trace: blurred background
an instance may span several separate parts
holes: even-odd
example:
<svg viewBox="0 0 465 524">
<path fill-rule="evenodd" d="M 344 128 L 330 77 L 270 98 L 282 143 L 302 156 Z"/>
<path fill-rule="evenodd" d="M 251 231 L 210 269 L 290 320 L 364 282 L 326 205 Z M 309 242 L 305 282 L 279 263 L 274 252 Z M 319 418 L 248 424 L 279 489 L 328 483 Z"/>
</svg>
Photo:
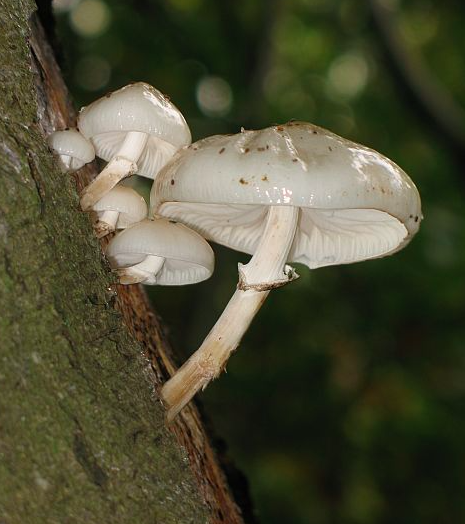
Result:
<svg viewBox="0 0 465 524">
<path fill-rule="evenodd" d="M 238 467 L 247 475 L 258 520 L 263 524 L 343 523 L 356 524 L 440 524 L 465 522 L 465 154 L 465 30 L 465 14 L 462 0 L 392 0 L 54 0 L 63 71 L 77 108 L 132 81 L 145 80 L 170 96 L 186 117 L 195 139 L 218 133 L 236 133 L 241 127 L 260 128 L 294 119 L 309 121 L 382 152 L 404 168 L 420 189 L 425 218 L 419 234 L 404 251 L 385 259 L 312 271 L 299 266 L 300 280 L 272 292 L 224 374 L 200 396 L 204 409 Z M 181 288 L 150 288 L 150 295 L 169 328 L 180 362 L 198 347 L 236 288 L 238 262 L 247 262 L 248 256 L 215 246 L 217 269 L 212 279 L 200 285 Z"/>
</svg>

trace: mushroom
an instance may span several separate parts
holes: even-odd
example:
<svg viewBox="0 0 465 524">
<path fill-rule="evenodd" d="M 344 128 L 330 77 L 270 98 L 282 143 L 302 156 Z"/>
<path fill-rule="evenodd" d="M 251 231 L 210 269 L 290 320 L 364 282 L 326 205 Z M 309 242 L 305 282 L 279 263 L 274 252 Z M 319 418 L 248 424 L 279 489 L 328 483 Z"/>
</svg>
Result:
<svg viewBox="0 0 465 524">
<path fill-rule="evenodd" d="M 78 170 L 84 165 L 94 160 L 95 156 L 94 148 L 90 141 L 85 138 L 77 129 L 66 129 L 65 130 L 57 131 L 48 136 L 47 141 L 50 147 L 55 153 L 59 155 L 63 171 L 73 172 Z"/>
<path fill-rule="evenodd" d="M 151 285 L 181 285 L 197 283 L 209 278 L 213 272 L 214 266 L 214 255 L 210 246 L 199 234 L 180 223 L 163 218 L 152 220 L 144 220 L 115 235 L 106 248 L 106 255 L 111 267 L 117 272 L 121 284 L 128 284 L 141 283 Z"/>
<path fill-rule="evenodd" d="M 81 196 L 81 206 L 84 211 L 88 210 L 122 179 L 135 173 L 153 179 L 156 174 L 174 154 L 180 148 L 191 143 L 191 133 L 183 116 L 167 97 L 148 84 L 140 82 L 126 86 L 101 98 L 81 110 L 78 119 L 79 128 L 83 135 L 92 141 L 98 156 L 109 162 L 99 175 L 86 187 Z"/>
<path fill-rule="evenodd" d="M 95 204 L 92 209 L 96 216 L 93 227 L 97 237 L 101 238 L 116 229 L 124 229 L 142 220 L 147 217 L 147 205 L 143 197 L 137 193 L 134 189 L 121 185 L 117 185 Z"/>
<path fill-rule="evenodd" d="M 155 180 L 151 195 L 152 212 L 181 221 L 201 234 L 207 239 L 253 255 L 248 264 L 239 266 L 239 282 L 236 290 L 221 316 L 201 346 L 164 386 L 161 393 L 168 410 L 168 418 L 172 419 L 198 391 L 219 375 L 271 289 L 281 286 L 296 278 L 296 273 L 286 262 L 302 263 L 313 269 L 329 265 L 344 264 L 380 257 L 394 253 L 407 244 L 418 230 L 421 217 L 419 193 L 410 178 L 395 164 L 378 152 L 342 138 L 326 130 L 305 122 L 291 122 L 257 131 L 244 131 L 236 135 L 209 137 L 194 144 L 177 154 Z"/>
</svg>

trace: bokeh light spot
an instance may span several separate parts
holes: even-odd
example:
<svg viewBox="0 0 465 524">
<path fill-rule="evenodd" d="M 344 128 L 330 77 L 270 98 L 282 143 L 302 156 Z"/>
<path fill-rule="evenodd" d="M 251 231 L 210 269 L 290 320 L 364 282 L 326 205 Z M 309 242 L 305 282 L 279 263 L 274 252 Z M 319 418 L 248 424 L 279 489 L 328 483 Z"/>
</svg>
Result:
<svg viewBox="0 0 465 524">
<path fill-rule="evenodd" d="M 214 76 L 204 76 L 199 82 L 197 86 L 196 93 L 197 102 L 200 109 L 206 116 L 224 116 L 230 111 L 233 100 L 233 95 L 230 85 L 222 78 Z"/>
<path fill-rule="evenodd" d="M 366 86 L 368 81 L 369 71 L 368 65 L 366 60 L 360 53 L 350 52 L 335 59 L 330 65 L 327 77 L 329 90 L 335 94 L 347 98 L 353 98 L 360 94 Z"/>
<path fill-rule="evenodd" d="M 79 0 L 52 0 L 52 8 L 56 13 L 60 13 L 67 12 L 71 10 L 78 4 Z"/>
<path fill-rule="evenodd" d="M 438 28 L 438 20 L 431 11 L 416 11 L 409 14 L 408 13 L 404 13 L 400 21 L 400 29 L 403 36 L 410 45 L 418 47 L 427 43 L 436 37 Z"/>
<path fill-rule="evenodd" d="M 108 62 L 100 56 L 88 55 L 78 61 L 74 71 L 75 80 L 82 88 L 88 91 L 97 91 L 103 88 L 108 84 L 111 74 L 111 68 Z"/>
<path fill-rule="evenodd" d="M 84 37 L 95 37 L 104 33 L 110 25 L 110 11 L 107 5 L 101 0 L 83 0 L 71 11 L 70 18 L 71 26 L 76 33 Z"/>
</svg>

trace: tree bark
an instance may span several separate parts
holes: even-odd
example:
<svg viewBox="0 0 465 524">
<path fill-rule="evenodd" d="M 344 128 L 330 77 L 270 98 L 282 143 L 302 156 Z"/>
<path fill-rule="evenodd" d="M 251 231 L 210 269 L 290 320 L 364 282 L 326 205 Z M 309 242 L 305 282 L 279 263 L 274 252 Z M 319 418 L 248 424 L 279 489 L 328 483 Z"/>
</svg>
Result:
<svg viewBox="0 0 465 524">
<path fill-rule="evenodd" d="M 137 286 L 124 287 L 115 285 L 92 231 L 89 218 L 79 211 L 77 192 L 96 174 L 94 166 L 85 168 L 74 177 L 61 174 L 45 142 L 46 134 L 75 124 L 75 116 L 58 69 L 37 18 L 32 0 L 0 0 L 0 524 L 129 523 L 133 524 L 242 523 L 242 518 L 195 407 L 187 408 L 170 429 L 165 426 L 163 409 L 158 400 L 158 388 L 174 370 L 167 342 L 157 315 L 149 309 L 143 290 Z"/>
</svg>

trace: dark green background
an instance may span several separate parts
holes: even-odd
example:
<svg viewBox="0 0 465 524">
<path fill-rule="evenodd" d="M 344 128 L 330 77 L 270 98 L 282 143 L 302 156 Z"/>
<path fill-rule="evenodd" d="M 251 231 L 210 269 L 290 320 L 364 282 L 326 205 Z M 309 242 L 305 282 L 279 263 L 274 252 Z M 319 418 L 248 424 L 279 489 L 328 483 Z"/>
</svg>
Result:
<svg viewBox="0 0 465 524">
<path fill-rule="evenodd" d="M 145 80 L 166 93 L 183 112 L 196 139 L 215 133 L 239 132 L 241 126 L 255 129 L 294 118 L 310 121 L 385 153 L 408 172 L 421 192 L 425 218 L 419 234 L 405 250 L 386 259 L 313 271 L 299 266 L 300 280 L 272 293 L 224 373 L 201 397 L 206 411 L 229 446 L 231 456 L 248 477 L 257 513 L 262 524 L 345 523 L 436 524 L 465 522 L 465 225 L 463 152 L 460 148 L 462 128 L 447 137 L 408 89 L 387 59 L 367 2 L 352 0 L 127 0 L 81 0 L 57 12 L 58 32 L 63 47 L 62 68 L 78 107 L 131 81 Z M 465 17 L 461 1 L 390 0 L 393 18 L 414 68 L 425 67 L 429 76 L 419 82 L 421 90 L 439 82 L 443 97 L 452 97 L 459 106 L 465 106 Z M 183 359 L 196 349 L 235 289 L 237 261 L 245 262 L 248 256 L 216 247 L 216 274 L 205 284 L 182 288 L 151 288 L 151 294 Z M 204 114 L 195 99 L 198 86 L 208 75 L 221 77 L 231 88 L 233 102 L 226 114 Z M 106 25 L 87 37 L 75 22 L 77 11 L 84 25 L 106 16 Z"/>
</svg>

